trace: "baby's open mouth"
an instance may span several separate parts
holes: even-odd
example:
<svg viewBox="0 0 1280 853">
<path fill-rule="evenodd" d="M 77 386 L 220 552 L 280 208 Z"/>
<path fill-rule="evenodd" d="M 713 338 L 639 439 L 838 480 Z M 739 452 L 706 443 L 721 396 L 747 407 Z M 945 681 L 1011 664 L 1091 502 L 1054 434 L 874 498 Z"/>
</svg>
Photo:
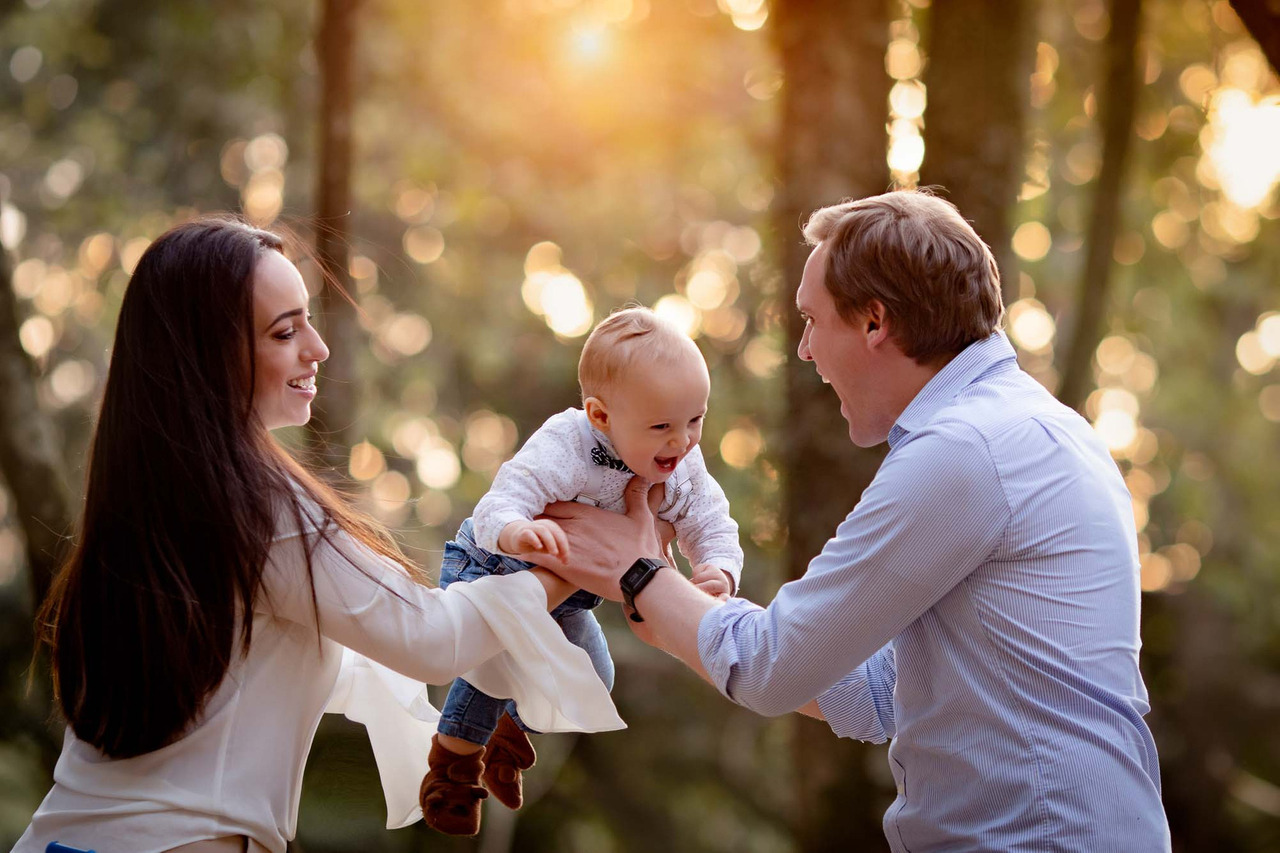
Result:
<svg viewBox="0 0 1280 853">
<path fill-rule="evenodd" d="M 660 471 L 669 472 L 673 471 L 679 461 L 679 457 L 655 457 L 655 464 Z"/>
</svg>

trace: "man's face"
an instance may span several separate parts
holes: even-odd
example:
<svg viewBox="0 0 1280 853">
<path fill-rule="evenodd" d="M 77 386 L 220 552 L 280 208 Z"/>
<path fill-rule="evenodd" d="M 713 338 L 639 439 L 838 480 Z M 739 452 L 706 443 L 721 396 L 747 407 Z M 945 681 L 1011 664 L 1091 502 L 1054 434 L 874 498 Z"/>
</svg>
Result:
<svg viewBox="0 0 1280 853">
<path fill-rule="evenodd" d="M 806 263 L 795 303 L 806 323 L 798 349 L 800 359 L 813 362 L 821 378 L 832 386 L 840 401 L 842 415 L 848 424 L 851 442 L 860 447 L 871 447 L 884 441 L 893 422 L 891 417 L 886 425 L 883 411 L 885 395 L 880 392 L 874 341 L 883 335 L 869 315 L 859 315 L 852 324 L 841 317 L 825 284 L 826 254 L 824 246 L 820 244 L 812 252 Z"/>
</svg>

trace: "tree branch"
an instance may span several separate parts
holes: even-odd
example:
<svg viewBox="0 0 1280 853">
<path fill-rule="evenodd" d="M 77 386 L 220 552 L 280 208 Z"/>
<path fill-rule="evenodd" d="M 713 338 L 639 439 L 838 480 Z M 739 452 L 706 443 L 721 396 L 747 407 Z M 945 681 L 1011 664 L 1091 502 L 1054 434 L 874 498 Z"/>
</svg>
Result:
<svg viewBox="0 0 1280 853">
<path fill-rule="evenodd" d="M 1115 239 L 1120 219 L 1120 203 L 1124 171 L 1130 145 L 1137 94 L 1137 44 L 1140 28 L 1141 0 L 1113 0 L 1111 7 L 1111 25 L 1106 44 L 1106 66 L 1101 78 L 1106 83 L 1097 87 L 1099 116 L 1103 134 L 1102 162 L 1086 239 L 1086 256 L 1075 314 L 1076 320 L 1064 364 L 1058 396 L 1065 405 L 1080 409 L 1092 385 L 1092 358 L 1102 333 L 1101 324 L 1109 299 Z"/>
<path fill-rule="evenodd" d="M 325 0 L 316 46 L 321 74 L 320 140 L 315 249 L 324 280 L 320 302 L 324 336 L 330 348 L 330 356 L 322 370 L 324 393 L 309 426 L 312 448 L 322 462 L 331 465 L 342 459 L 355 440 L 360 385 L 357 378 L 357 359 L 361 344 L 355 309 L 348 297 L 351 291 L 349 264 L 353 144 L 354 61 L 357 15 L 360 0 Z"/>
<path fill-rule="evenodd" d="M 1230 5 L 1239 17 L 1252 37 L 1258 42 L 1274 71 L 1280 75 L 1280 0 L 1230 0 Z"/>
</svg>

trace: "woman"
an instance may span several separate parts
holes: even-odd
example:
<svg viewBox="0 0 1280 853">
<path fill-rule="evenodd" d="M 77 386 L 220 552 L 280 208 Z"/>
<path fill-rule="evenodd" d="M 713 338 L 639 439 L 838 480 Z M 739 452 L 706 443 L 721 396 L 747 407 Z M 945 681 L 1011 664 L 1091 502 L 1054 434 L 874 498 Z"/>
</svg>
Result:
<svg viewBox="0 0 1280 853">
<path fill-rule="evenodd" d="M 416 584 L 390 538 L 292 459 L 268 434 L 274 428 L 307 423 L 326 346 L 309 322 L 306 286 L 275 235 L 234 221 L 204 220 L 178 226 L 155 241 L 140 260 L 123 300 L 97 429 L 93 440 L 80 539 L 41 610 L 38 625 L 52 653 L 55 693 L 69 725 L 53 786 L 15 850 L 32 853 L 54 840 L 104 853 L 282 850 L 294 832 L 303 767 L 320 715 L 334 693 L 345 648 L 421 682 L 444 683 L 510 647 L 518 660 L 504 669 L 515 692 L 538 689 L 518 665 L 524 638 L 555 640 L 558 632 L 545 611 L 572 591 L 552 575 L 499 577 L 485 600 Z"/>
</svg>

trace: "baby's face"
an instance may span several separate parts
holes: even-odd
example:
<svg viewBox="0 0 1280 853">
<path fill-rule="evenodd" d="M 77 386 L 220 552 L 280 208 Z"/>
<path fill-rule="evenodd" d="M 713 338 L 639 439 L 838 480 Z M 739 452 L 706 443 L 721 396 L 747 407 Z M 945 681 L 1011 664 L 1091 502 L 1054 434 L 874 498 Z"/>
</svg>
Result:
<svg viewBox="0 0 1280 853">
<path fill-rule="evenodd" d="M 653 363 L 633 366 L 610 390 L 604 403 L 607 420 L 593 419 L 594 424 L 608 435 L 623 462 L 634 472 L 650 482 L 665 482 L 674 471 L 677 465 L 699 442 L 709 397 L 709 376 L 701 357 L 690 357 L 673 364 Z"/>
</svg>

